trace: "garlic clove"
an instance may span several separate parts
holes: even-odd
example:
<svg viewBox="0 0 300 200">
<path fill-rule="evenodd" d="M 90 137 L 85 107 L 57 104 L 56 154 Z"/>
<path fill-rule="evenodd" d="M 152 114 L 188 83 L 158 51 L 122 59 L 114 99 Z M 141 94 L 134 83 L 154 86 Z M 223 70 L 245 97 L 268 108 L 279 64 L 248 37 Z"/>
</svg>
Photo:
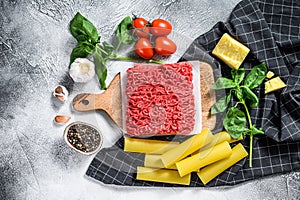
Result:
<svg viewBox="0 0 300 200">
<path fill-rule="evenodd" d="M 55 116 L 54 120 L 56 123 L 61 125 L 66 123 L 72 118 L 70 116 L 58 115 L 56 116 Z"/>
<path fill-rule="evenodd" d="M 69 93 L 67 89 L 63 86 L 62 85 L 58 85 L 54 90 L 53 94 L 54 96 L 55 97 L 61 101 L 64 102 L 68 100 L 68 97 Z"/>
<path fill-rule="evenodd" d="M 95 64 L 86 58 L 76 58 L 72 64 L 71 63 L 69 73 L 74 82 L 78 82 L 82 83 L 90 81 L 95 75 Z"/>
</svg>

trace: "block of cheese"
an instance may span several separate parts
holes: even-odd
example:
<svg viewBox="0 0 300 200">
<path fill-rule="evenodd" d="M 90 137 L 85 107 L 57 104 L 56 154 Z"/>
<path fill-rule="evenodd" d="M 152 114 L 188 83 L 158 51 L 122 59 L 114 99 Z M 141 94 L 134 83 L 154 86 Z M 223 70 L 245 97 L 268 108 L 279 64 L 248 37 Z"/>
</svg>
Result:
<svg viewBox="0 0 300 200">
<path fill-rule="evenodd" d="M 286 84 L 279 78 L 281 77 L 275 77 L 277 78 L 272 78 L 272 79 L 266 82 L 265 83 L 265 94 L 267 94 L 267 93 L 275 91 L 280 89 L 286 87 Z"/>
<path fill-rule="evenodd" d="M 159 169 L 144 167 L 138 166 L 137 169 L 137 175 L 136 179 L 139 180 L 150 181 L 166 183 L 175 184 L 188 185 L 190 184 L 191 174 L 185 175 L 187 176 L 181 177 L 179 176 L 178 171 L 174 170 L 164 169 Z"/>
<path fill-rule="evenodd" d="M 179 142 L 175 142 L 156 140 L 144 139 L 130 138 L 126 137 L 124 140 L 124 151 L 127 152 L 145 153 L 148 154 L 161 154 L 166 152 L 175 147 L 179 144 Z"/>
<path fill-rule="evenodd" d="M 270 79 L 274 76 L 274 73 L 271 71 L 268 71 L 266 76 L 269 80 Z"/>
<path fill-rule="evenodd" d="M 183 142 L 178 145 L 174 148 L 168 151 L 161 155 L 161 159 L 165 167 L 167 168 L 173 165 L 177 162 L 191 154 L 199 149 L 204 146 L 208 144 L 213 140 L 213 136 L 211 132 L 208 128 L 204 128 L 201 132 L 201 133 L 195 135 Z"/>
<path fill-rule="evenodd" d="M 176 166 L 180 176 L 184 176 L 203 167 L 220 160 L 230 156 L 232 152 L 231 148 L 228 142 L 226 141 L 204 151 L 202 151 L 197 154 L 193 155 L 178 162 L 176 162 Z"/>
<path fill-rule="evenodd" d="M 201 169 L 200 170 L 197 174 L 198 176 L 204 184 L 206 184 L 223 172 L 230 167 L 235 164 L 242 159 L 248 155 L 247 151 L 246 151 L 242 145 L 242 144 L 238 143 L 235 147 L 232 148 L 232 153 L 230 157 L 223 159 L 205 167 Z"/>
<path fill-rule="evenodd" d="M 165 168 L 162 162 L 160 155 L 150 154 L 146 154 L 145 157 L 144 162 L 144 166 L 146 167 L 155 168 L 162 169 L 160 168 Z M 171 166 L 166 169 L 173 169 L 177 170 L 176 166 L 175 165 L 175 164 Z"/>
<path fill-rule="evenodd" d="M 220 59 L 226 64 L 233 69 L 237 70 L 240 66 L 246 57 L 250 50 L 250 49 L 245 46 L 226 33 L 221 37 L 221 38 L 214 49 L 213 48 L 212 54 L 219 58 Z"/>
</svg>

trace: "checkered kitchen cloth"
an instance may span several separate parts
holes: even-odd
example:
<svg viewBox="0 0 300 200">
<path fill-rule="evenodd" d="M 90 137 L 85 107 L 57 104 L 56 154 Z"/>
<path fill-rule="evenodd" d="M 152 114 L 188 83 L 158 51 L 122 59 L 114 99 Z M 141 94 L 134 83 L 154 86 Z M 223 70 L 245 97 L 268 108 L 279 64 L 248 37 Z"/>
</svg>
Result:
<svg viewBox="0 0 300 200">
<path fill-rule="evenodd" d="M 273 174 L 288 172 L 300 169 L 300 2 L 295 0 L 266 0 L 256 1 L 244 0 L 237 5 L 226 23 L 219 22 L 208 32 L 197 38 L 187 51 L 182 59 L 191 60 L 199 59 L 214 63 L 216 67 L 216 77 L 221 70 L 223 76 L 230 76 L 230 69 L 220 62 L 210 56 L 211 52 L 223 33 L 229 33 L 251 49 L 251 54 L 247 56 L 244 66 L 247 71 L 257 64 L 262 62 L 266 62 L 268 67 L 287 84 L 287 87 L 281 90 L 270 94 L 264 95 L 263 87 L 257 88 L 254 92 L 260 97 L 260 103 L 258 108 L 251 109 L 251 115 L 253 123 L 265 130 L 265 134 L 255 138 L 254 142 L 253 157 L 253 167 L 249 168 L 247 159 L 242 160 L 237 164 L 227 170 L 208 184 L 208 186 L 215 186 L 234 185 L 249 180 Z M 175 187 L 179 185 L 139 181 L 135 179 L 136 166 L 143 166 L 143 155 L 136 153 L 129 153 L 122 151 L 124 142 L 121 138 L 115 145 L 109 148 L 103 149 L 97 154 L 86 172 L 86 175 L 106 184 L 134 186 L 148 186 Z M 196 174 L 193 174 L 190 186 L 204 186 Z M 247 138 L 241 142 L 248 149 L 249 140 Z M 205 56 L 200 52 L 204 51 L 209 54 Z"/>
</svg>

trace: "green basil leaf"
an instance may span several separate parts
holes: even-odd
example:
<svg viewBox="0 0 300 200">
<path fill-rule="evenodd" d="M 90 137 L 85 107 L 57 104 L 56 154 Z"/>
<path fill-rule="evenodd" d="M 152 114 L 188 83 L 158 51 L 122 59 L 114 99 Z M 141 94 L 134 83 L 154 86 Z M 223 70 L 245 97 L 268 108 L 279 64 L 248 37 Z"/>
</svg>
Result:
<svg viewBox="0 0 300 200">
<path fill-rule="evenodd" d="M 98 77 L 101 89 L 106 89 L 106 85 L 105 81 L 107 76 L 107 68 L 105 62 L 101 56 L 97 51 L 94 55 L 94 58 L 95 70 Z"/>
<path fill-rule="evenodd" d="M 233 88 L 237 86 L 237 84 L 235 83 L 230 79 L 222 77 L 220 77 L 220 79 L 219 77 L 215 83 L 214 83 L 212 88 L 216 90 L 221 89 Z"/>
<path fill-rule="evenodd" d="M 107 59 L 113 54 L 115 49 L 113 45 L 104 41 L 101 46 L 100 44 L 99 47 L 100 47 L 102 51 L 100 52 L 97 53 L 101 53 L 102 57 L 106 59 Z"/>
<path fill-rule="evenodd" d="M 233 107 L 229 109 L 223 121 L 223 125 L 227 132 L 235 139 L 239 138 L 247 128 L 246 127 L 246 117 L 244 112 L 235 107 Z"/>
<path fill-rule="evenodd" d="M 251 89 L 258 87 L 263 81 L 265 79 L 267 72 L 267 68 L 265 63 L 261 63 L 261 64 L 254 67 L 252 69 L 246 77 L 244 83 L 244 85 L 250 88 Z"/>
<path fill-rule="evenodd" d="M 228 106 L 229 103 L 231 98 L 231 92 L 228 93 L 223 97 L 218 100 L 211 108 L 211 113 L 212 115 L 222 112 L 224 112 Z"/>
<path fill-rule="evenodd" d="M 248 87 L 242 87 L 243 89 L 245 99 L 248 99 L 250 103 L 250 107 L 257 107 L 258 105 L 259 100 L 255 93 L 251 91 Z"/>
<path fill-rule="evenodd" d="M 232 78 L 235 83 L 240 84 L 244 78 L 245 74 L 245 70 L 244 68 L 240 68 L 237 70 L 231 70 L 231 72 Z"/>
<path fill-rule="evenodd" d="M 87 42 L 79 42 L 77 46 L 73 49 L 71 54 L 70 57 L 70 63 L 71 65 L 73 61 L 77 58 L 84 58 L 88 56 L 88 55 L 93 53 L 94 49 L 94 46 Z"/>
<path fill-rule="evenodd" d="M 70 31 L 74 38 L 76 38 L 78 42 L 87 41 L 88 41 L 94 44 L 98 43 L 100 41 L 100 37 L 99 36 L 96 28 L 88 19 L 83 16 L 78 12 L 71 21 L 70 24 Z"/>
<path fill-rule="evenodd" d="M 127 16 L 121 21 L 117 28 L 116 33 L 117 36 L 120 42 L 126 44 L 132 44 L 134 41 L 134 39 L 132 35 L 130 29 L 131 24 L 132 26 L 132 20 L 130 16 Z"/>
<path fill-rule="evenodd" d="M 264 130 L 263 132 L 262 128 L 257 129 L 255 125 L 253 125 L 251 129 L 251 131 L 252 135 L 263 134 L 264 134 Z"/>
<path fill-rule="evenodd" d="M 239 101 L 242 101 L 244 99 L 244 95 L 243 91 L 240 87 L 235 89 L 234 90 L 234 94 Z"/>
</svg>

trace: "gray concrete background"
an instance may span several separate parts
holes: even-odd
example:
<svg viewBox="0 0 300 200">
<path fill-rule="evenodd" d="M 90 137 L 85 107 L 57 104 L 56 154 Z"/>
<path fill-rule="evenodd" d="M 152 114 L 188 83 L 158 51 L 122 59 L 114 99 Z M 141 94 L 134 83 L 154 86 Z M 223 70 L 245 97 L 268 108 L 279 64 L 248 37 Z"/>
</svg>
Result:
<svg viewBox="0 0 300 200">
<path fill-rule="evenodd" d="M 277 175 L 245 183 L 234 187 L 224 188 L 159 189 L 139 188 L 120 188 L 104 186 L 94 182 L 84 177 L 85 171 L 93 158 L 80 155 L 69 149 L 62 139 L 64 127 L 53 124 L 53 117 L 57 114 L 67 114 L 73 117 L 71 121 L 87 121 L 98 126 L 104 134 L 104 146 L 110 146 L 120 137 L 120 133 L 103 112 L 77 113 L 72 110 L 70 103 L 76 94 L 86 92 L 100 92 L 97 83 L 96 78 L 87 84 L 75 84 L 67 77 L 69 56 L 75 42 L 68 30 L 68 23 L 78 10 L 96 25 L 103 39 L 110 39 L 113 34 L 116 24 L 124 17 L 132 13 L 150 20 L 160 17 L 169 20 L 172 24 L 177 34 L 182 36 L 186 39 L 181 41 L 179 51 L 169 59 L 174 62 L 179 58 L 191 41 L 199 35 L 207 31 L 218 21 L 225 21 L 239 0 L 221 0 L 199 1 L 167 0 L 99 1 L 87 0 L 83 1 L 33 0 L 1 0 L 0 5 L 0 134 L 0 200 L 40 200 L 81 199 L 85 200 L 100 199 L 131 199 L 135 198 L 154 199 L 300 199 L 300 172 L 294 172 L 283 175 Z M 71 90 L 68 102 L 61 104 L 52 97 L 52 91 L 61 82 Z M 108 82 L 117 70 L 110 66 Z"/>
</svg>

